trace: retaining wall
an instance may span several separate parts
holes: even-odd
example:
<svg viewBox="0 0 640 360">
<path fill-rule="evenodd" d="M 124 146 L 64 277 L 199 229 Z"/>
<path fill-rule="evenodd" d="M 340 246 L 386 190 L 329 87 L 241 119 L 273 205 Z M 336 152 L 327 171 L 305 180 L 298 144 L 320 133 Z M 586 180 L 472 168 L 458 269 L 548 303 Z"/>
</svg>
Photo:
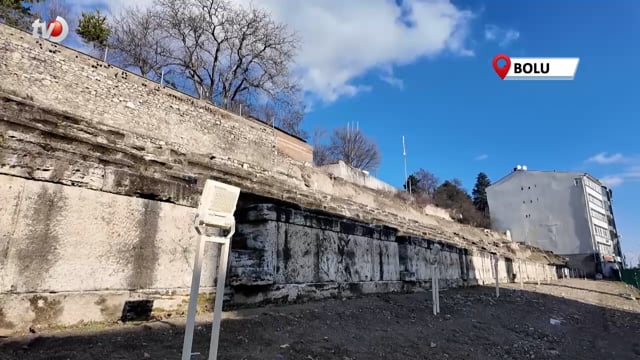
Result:
<svg viewBox="0 0 640 360">
<path fill-rule="evenodd" d="M 122 317 L 127 301 L 152 300 L 156 311 L 184 312 L 191 278 L 195 232 L 192 226 L 195 209 L 174 204 L 107 193 L 81 188 L 0 175 L 0 314 L 0 331 L 8 333 L 34 326 L 60 326 L 95 321 L 114 321 Z M 311 300 L 334 296 L 348 296 L 371 293 L 411 291 L 421 288 L 429 288 L 432 271 L 429 261 L 434 243 L 443 247 L 439 257 L 441 287 L 448 287 L 494 283 L 491 254 L 479 250 L 465 249 L 432 240 L 399 235 L 397 230 L 386 226 L 371 225 L 331 214 L 280 203 L 255 203 L 257 199 L 244 195 L 236 215 L 239 224 L 232 242 L 227 305 Z M 499 271 L 501 282 L 512 281 L 514 273 L 528 280 L 544 279 L 547 275 L 536 269 L 539 264 L 527 262 L 523 268 L 512 267 L 510 259 L 501 257 Z M 216 274 L 217 247 L 207 244 L 201 282 L 203 295 L 212 293 Z M 211 297 L 205 296 L 202 301 L 210 303 Z"/>
<path fill-rule="evenodd" d="M 387 192 L 377 191 L 340 179 L 276 151 L 274 129 L 188 97 L 87 56 L 0 24 L 0 332 L 13 332 L 32 326 L 68 325 L 84 321 L 112 321 L 123 316 L 130 301 L 150 300 L 157 311 L 184 312 L 190 279 L 195 235 L 191 222 L 205 180 L 210 178 L 239 186 L 243 191 L 238 209 L 238 234 L 234 237 L 228 289 L 228 304 L 299 300 L 377 292 L 410 291 L 429 286 L 431 271 L 426 263 L 434 242 L 443 245 L 440 267 L 443 287 L 492 283 L 490 252 L 501 256 L 499 275 L 506 281 L 515 269 L 511 257 L 526 260 L 522 276 L 531 279 L 542 276 L 534 264 L 562 264 L 558 256 L 506 240 L 502 234 L 458 224 L 442 217 L 430 215 Z M 215 272 L 216 248 L 208 248 L 202 281 L 204 302 L 209 303 Z"/>
</svg>

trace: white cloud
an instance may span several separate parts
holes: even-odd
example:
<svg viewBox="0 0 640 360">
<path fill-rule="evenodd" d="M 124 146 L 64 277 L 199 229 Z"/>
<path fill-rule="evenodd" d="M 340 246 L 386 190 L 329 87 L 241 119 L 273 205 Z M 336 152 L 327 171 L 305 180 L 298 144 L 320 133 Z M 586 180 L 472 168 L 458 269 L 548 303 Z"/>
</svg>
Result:
<svg viewBox="0 0 640 360">
<path fill-rule="evenodd" d="M 490 157 L 486 154 L 482 154 L 478 156 L 474 160 L 481 161 L 488 159 Z"/>
<path fill-rule="evenodd" d="M 388 66 L 384 67 L 383 72 L 380 76 L 380 79 L 388 84 L 392 87 L 402 90 L 404 89 L 404 81 L 401 79 L 396 77 L 394 74 L 393 68 L 391 66 Z"/>
<path fill-rule="evenodd" d="M 605 185 L 609 187 L 614 187 L 620 185 L 624 182 L 624 178 L 620 176 L 606 176 L 600 179 L 600 181 Z"/>
<path fill-rule="evenodd" d="M 471 56 L 474 52 L 465 46 L 473 13 L 458 8 L 447 0 L 403 0 L 401 7 L 391 0 L 335 0 L 313 1 L 287 0 L 262 0 L 252 5 L 266 7 L 275 18 L 287 24 L 301 36 L 303 43 L 297 59 L 296 70 L 306 91 L 327 102 L 331 102 L 343 96 L 351 96 L 370 89 L 368 85 L 356 84 L 356 80 L 372 70 L 410 64 L 421 58 L 437 55 L 447 51 L 462 56 Z M 109 10 L 113 13 L 131 2 L 124 0 L 108 1 Z M 394 87 L 401 83 L 395 77 L 388 77 Z M 138 6 L 148 5 L 152 0 L 135 1 Z M 232 0 L 248 5 L 249 0 Z"/>
<path fill-rule="evenodd" d="M 508 29 L 502 28 L 496 25 L 489 24 L 485 26 L 484 33 L 485 39 L 489 41 L 494 41 L 498 43 L 500 47 L 505 47 L 520 38 L 520 34 L 518 30 L 512 29 Z"/>
<path fill-rule="evenodd" d="M 625 157 L 620 153 L 609 155 L 605 152 L 601 152 L 601 153 L 595 155 L 586 160 L 587 162 L 591 162 L 599 164 L 607 164 L 620 163 L 625 161 Z"/>
<path fill-rule="evenodd" d="M 640 165 L 630 165 L 625 168 L 622 172 L 616 174 L 608 175 L 600 179 L 604 184 L 611 187 L 618 186 L 625 182 L 640 182 Z"/>
</svg>

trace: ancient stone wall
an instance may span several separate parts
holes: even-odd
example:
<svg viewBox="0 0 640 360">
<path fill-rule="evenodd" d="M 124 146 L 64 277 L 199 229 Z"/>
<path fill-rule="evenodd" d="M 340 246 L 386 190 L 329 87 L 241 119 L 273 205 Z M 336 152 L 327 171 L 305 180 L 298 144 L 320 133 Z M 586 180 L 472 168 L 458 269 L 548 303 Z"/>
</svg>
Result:
<svg viewBox="0 0 640 360">
<path fill-rule="evenodd" d="M 355 184 L 377 190 L 391 192 L 393 193 L 398 192 L 398 189 L 382 181 L 359 169 L 351 167 L 342 161 L 339 161 L 338 163 L 322 166 L 322 169 L 335 176 Z"/>
<path fill-rule="evenodd" d="M 93 58 L 0 24 L 0 82 L 4 91 L 23 97 L 37 99 L 43 105 L 76 114 L 115 128 L 128 129 L 131 133 L 161 139 L 178 151 L 205 154 L 215 154 L 224 153 L 226 158 L 266 165 L 273 163 L 278 136 L 282 152 L 298 160 L 312 162 L 311 147 L 303 141 L 288 135 L 261 122 L 227 112 L 206 103 Z"/>
<path fill-rule="evenodd" d="M 204 178 L 215 178 L 241 187 L 244 191 L 284 200 L 369 222 L 391 226 L 405 233 L 423 236 L 467 246 L 480 246 L 494 251 L 514 254 L 504 235 L 458 224 L 436 216 L 432 216 L 393 195 L 355 185 L 275 152 L 273 129 L 264 124 L 237 116 L 189 97 L 70 49 L 33 37 L 29 34 L 0 24 L 0 148 L 0 173 L 33 179 L 89 188 L 119 194 L 149 198 L 190 206 L 196 205 Z M 534 252 L 530 255 L 549 261 L 559 260 L 547 254 Z"/>
<path fill-rule="evenodd" d="M 501 255 L 500 276 L 507 280 L 518 262 L 524 263 L 523 276 L 532 279 L 541 278 L 540 263 L 552 267 L 563 262 L 555 255 L 508 241 L 503 235 L 462 225 L 424 212 L 392 194 L 361 187 L 276 152 L 273 129 L 200 102 L 78 53 L 0 24 L 0 326 L 7 332 L 33 325 L 41 326 L 120 318 L 126 300 L 153 299 L 154 307 L 181 311 L 190 280 L 194 235 L 192 227 L 193 213 L 205 180 L 211 178 L 239 186 L 243 191 L 238 209 L 239 231 L 233 242 L 229 301 L 235 303 L 305 299 L 374 292 L 405 291 L 428 285 L 432 270 L 425 262 L 434 243 L 442 244 L 441 277 L 446 286 L 492 282 L 490 252 Z M 209 291 L 215 277 L 214 262 L 205 264 L 204 291 Z M 215 249 L 210 249 L 207 258 L 215 259 Z"/>
<path fill-rule="evenodd" d="M 180 313 L 184 311 L 190 284 L 196 236 L 192 226 L 195 209 L 169 203 L 112 194 L 81 188 L 0 175 L 0 254 L 0 305 L 5 321 L 0 324 L 3 333 L 22 330 L 30 326 L 53 326 L 95 321 L 114 321 L 121 318 L 126 301 L 146 299 L 153 301 L 155 309 Z M 366 224 L 330 214 L 279 203 L 261 203 L 262 199 L 244 196 L 235 217 L 238 221 L 237 232 L 232 241 L 227 305 L 267 302 L 295 301 L 383 292 L 411 291 L 429 287 L 433 272 L 430 262 L 432 248 L 437 242 L 442 248 L 438 261 L 441 288 L 495 283 L 490 254 L 482 251 L 464 249 L 433 240 L 402 236 L 393 228 Z M 551 277 L 536 270 L 536 263 L 528 262 L 521 268 L 510 267 L 512 259 L 500 258 L 500 282 L 511 281 L 514 273 L 529 281 Z M 201 285 L 203 294 L 212 294 L 216 273 L 217 248 L 210 244 L 206 247 Z"/>
</svg>

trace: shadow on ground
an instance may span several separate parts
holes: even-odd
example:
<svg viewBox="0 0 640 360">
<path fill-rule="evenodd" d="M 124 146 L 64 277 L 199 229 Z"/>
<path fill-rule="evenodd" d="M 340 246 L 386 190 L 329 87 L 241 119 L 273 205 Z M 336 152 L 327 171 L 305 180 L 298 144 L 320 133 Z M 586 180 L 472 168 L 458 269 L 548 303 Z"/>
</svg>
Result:
<svg viewBox="0 0 640 360">
<path fill-rule="evenodd" d="M 338 360 L 397 359 L 601 359 L 605 358 L 640 359 L 640 308 L 637 301 L 625 299 L 636 311 L 625 311 L 536 292 L 536 285 L 527 284 L 523 291 L 511 284 L 512 289 L 501 289 L 500 297 L 496 299 L 494 287 L 482 287 L 442 291 L 441 314 L 435 318 L 431 312 L 431 293 L 368 296 L 346 300 L 335 299 L 304 304 L 241 310 L 237 319 L 223 321 L 219 359 L 334 359 Z M 182 320 L 129 327 L 118 327 L 95 332 L 73 330 L 4 339 L 0 340 L 0 359 L 180 359 L 184 328 Z M 209 324 L 202 323 L 197 327 L 193 350 L 203 352 L 192 359 L 205 359 L 210 335 Z M 551 325 L 550 319 L 560 320 L 560 325 Z M 606 296 L 595 291 L 591 295 L 597 297 Z"/>
</svg>

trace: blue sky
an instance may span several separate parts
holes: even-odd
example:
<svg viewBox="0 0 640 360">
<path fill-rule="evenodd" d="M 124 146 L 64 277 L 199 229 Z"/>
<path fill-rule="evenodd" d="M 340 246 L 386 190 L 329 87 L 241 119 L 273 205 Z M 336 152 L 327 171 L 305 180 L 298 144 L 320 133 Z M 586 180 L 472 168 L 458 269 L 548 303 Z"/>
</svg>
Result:
<svg viewBox="0 0 640 360">
<path fill-rule="evenodd" d="M 294 0 L 262 0 L 275 16 L 301 34 L 304 41 L 297 68 L 312 109 L 307 116 L 304 127 L 310 131 L 315 127 L 331 128 L 354 122 L 378 142 L 384 159 L 376 177 L 399 187 L 403 183 L 402 135 L 406 137 L 409 172 L 425 167 L 442 179 L 459 178 L 470 191 L 478 172 L 483 171 L 494 181 L 509 173 L 516 164 L 526 164 L 532 170 L 584 171 L 609 182 L 614 190 L 614 208 L 624 251 L 640 256 L 640 222 L 636 220 L 640 199 L 640 77 L 640 2 L 625 0 L 454 1 L 430 0 L 328 0 L 309 2 Z M 515 57 L 581 57 L 574 81 L 501 81 L 492 69 L 492 59 L 499 52 Z M 76 11 L 97 6 L 112 14 L 122 10 L 126 0 L 69 0 Z M 145 7 L 151 0 L 142 0 L 135 3 Z"/>
<path fill-rule="evenodd" d="M 460 56 L 444 53 L 432 59 L 426 59 L 394 69 L 394 76 L 403 81 L 403 90 L 383 84 L 374 73 L 364 77 L 360 82 L 374 86 L 372 90 L 318 109 L 308 115 L 308 125 L 338 126 L 349 121 L 358 121 L 361 128 L 377 140 L 383 153 L 383 163 L 376 176 L 399 187 L 403 181 L 401 137 L 406 136 L 409 170 L 425 168 L 443 179 L 458 177 L 470 191 L 478 172 L 484 171 L 493 182 L 507 174 L 517 164 L 526 164 L 532 170 L 586 171 L 599 178 L 610 177 L 614 180 L 614 208 L 624 251 L 640 253 L 640 223 L 638 217 L 640 198 L 640 63 L 640 26 L 640 3 L 629 1 L 602 1 L 492 1 L 484 4 L 457 2 L 462 8 L 469 8 L 480 15 L 472 21 L 470 38 L 475 56 Z M 501 81 L 493 71 L 491 63 L 494 56 L 503 52 L 511 56 L 532 57 L 581 57 L 574 81 Z M 519 34 L 517 39 L 502 44 L 485 38 L 486 25 L 498 24 L 506 37 L 509 28 Z"/>
</svg>

